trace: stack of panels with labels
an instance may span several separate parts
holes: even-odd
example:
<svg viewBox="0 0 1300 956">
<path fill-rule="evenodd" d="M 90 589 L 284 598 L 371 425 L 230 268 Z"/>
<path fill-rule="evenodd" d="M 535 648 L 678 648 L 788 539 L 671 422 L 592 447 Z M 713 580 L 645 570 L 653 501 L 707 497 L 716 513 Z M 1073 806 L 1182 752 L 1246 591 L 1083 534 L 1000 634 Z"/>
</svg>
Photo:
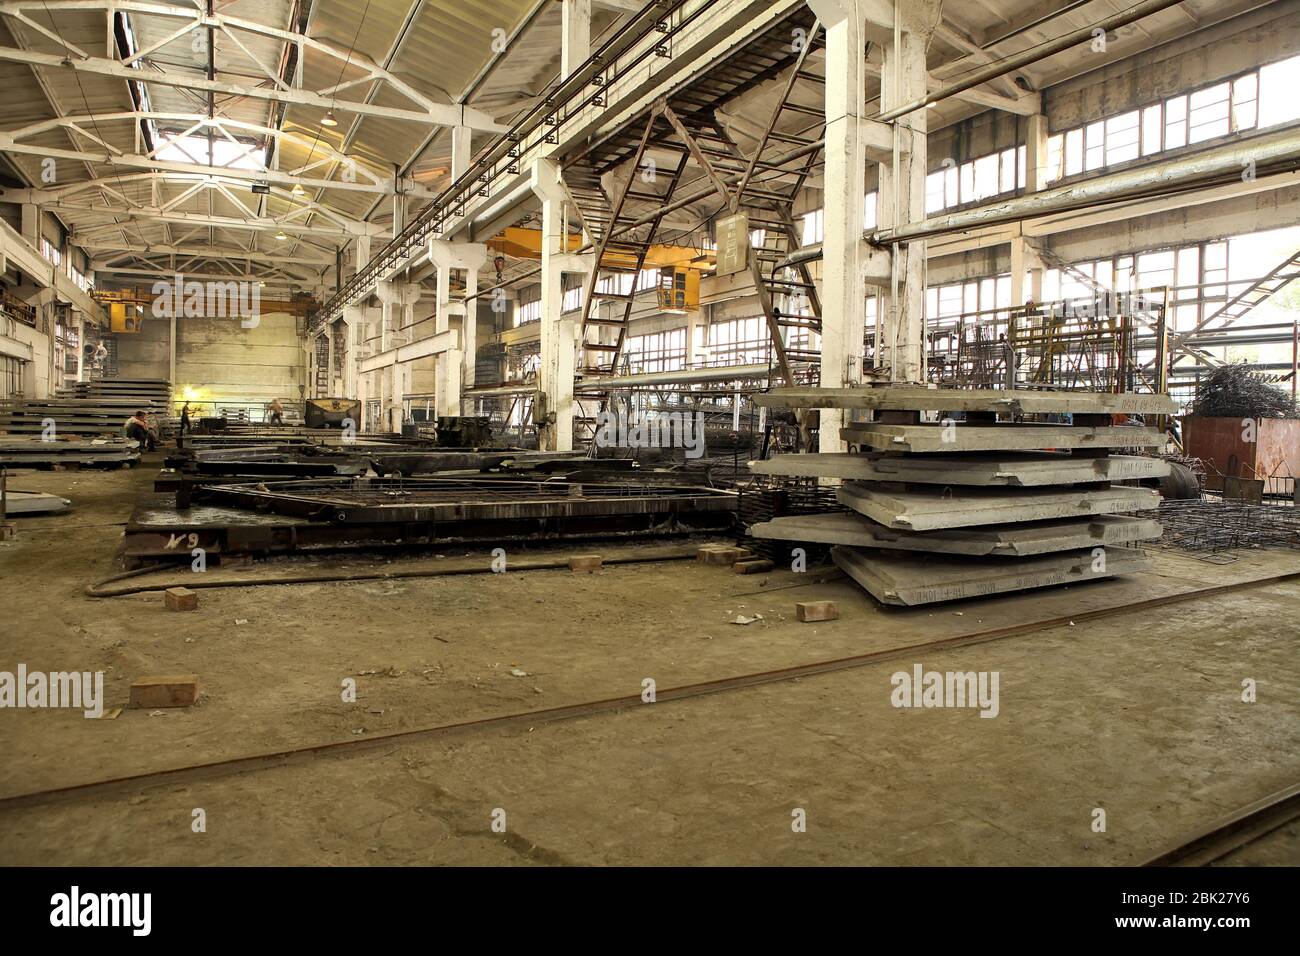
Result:
<svg viewBox="0 0 1300 956">
<path fill-rule="evenodd" d="M 48 440 L 72 436 L 121 436 L 126 422 L 137 411 L 144 411 L 150 422 L 155 424 L 168 414 L 167 405 L 144 402 L 136 399 L 92 398 L 49 398 L 45 399 L 18 399 L 0 400 L 0 432 L 12 435 L 34 435 Z"/>
<path fill-rule="evenodd" d="M 838 482 L 839 512 L 772 519 L 752 526 L 752 536 L 780 541 L 831 544 L 835 563 L 883 604 L 916 605 L 1124 575 L 1147 566 L 1140 544 L 1160 538 L 1161 528 L 1153 519 L 1130 515 L 1158 508 L 1159 492 L 1146 486 L 1169 473 L 1166 461 L 1144 454 L 1165 445 L 1161 429 L 1128 422 L 1131 416 L 1172 415 L 1174 404 L 1164 395 L 945 390 L 898 386 L 855 389 L 779 389 L 756 398 L 758 404 L 777 409 L 830 408 L 871 410 L 875 421 L 848 421 L 839 433 L 851 450 L 845 453 L 788 455 L 750 463 L 756 475 Z M 1059 418 L 1055 423 L 1024 420 L 1035 416 Z"/>
<path fill-rule="evenodd" d="M 159 379 L 105 379 L 75 383 L 57 390 L 57 397 L 102 400 L 106 399 L 125 404 L 135 402 L 140 409 L 155 406 L 165 409 L 171 401 L 171 382 Z"/>
</svg>

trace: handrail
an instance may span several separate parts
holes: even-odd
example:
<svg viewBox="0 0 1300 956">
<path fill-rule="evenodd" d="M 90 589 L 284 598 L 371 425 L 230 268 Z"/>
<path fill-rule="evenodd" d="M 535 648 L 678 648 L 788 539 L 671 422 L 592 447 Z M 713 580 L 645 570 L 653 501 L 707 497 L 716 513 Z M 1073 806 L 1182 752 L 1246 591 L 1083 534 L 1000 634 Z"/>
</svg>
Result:
<svg viewBox="0 0 1300 956">
<path fill-rule="evenodd" d="M 542 96 L 539 103 L 478 154 L 470 168 L 423 208 L 411 224 L 394 237 L 312 317 L 310 331 L 317 332 L 364 288 L 372 289 L 379 271 L 407 256 L 433 234 L 441 231 L 447 217 L 463 215 L 471 195 L 489 196 L 492 184 L 503 174 L 517 176 L 522 155 L 546 143 L 546 136 L 524 142 L 546 125 L 558 130 L 571 114 L 599 100 L 608 84 L 619 75 L 617 59 L 647 37 L 660 33 L 666 39 L 647 46 L 621 72 L 627 71 L 654 54 L 673 35 L 721 0 L 705 0 L 673 28 L 670 17 L 695 0 L 653 0 L 614 34 L 571 75 L 554 83 Z M 594 89 L 575 105 L 570 101 L 589 87 Z"/>
</svg>

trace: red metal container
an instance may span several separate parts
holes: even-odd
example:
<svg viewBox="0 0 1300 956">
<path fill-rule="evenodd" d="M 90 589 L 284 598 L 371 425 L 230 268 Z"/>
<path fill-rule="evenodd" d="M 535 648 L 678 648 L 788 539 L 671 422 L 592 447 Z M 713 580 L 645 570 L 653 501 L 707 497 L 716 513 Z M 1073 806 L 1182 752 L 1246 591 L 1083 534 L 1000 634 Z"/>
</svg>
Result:
<svg viewBox="0 0 1300 956">
<path fill-rule="evenodd" d="M 1221 490 L 1223 476 L 1265 480 L 1267 492 L 1288 493 L 1292 486 L 1289 480 L 1300 474 L 1300 420 L 1265 418 L 1244 419 L 1215 417 L 1187 416 L 1182 419 L 1184 451 L 1188 456 L 1199 458 L 1205 463 L 1207 474 L 1206 488 Z"/>
</svg>

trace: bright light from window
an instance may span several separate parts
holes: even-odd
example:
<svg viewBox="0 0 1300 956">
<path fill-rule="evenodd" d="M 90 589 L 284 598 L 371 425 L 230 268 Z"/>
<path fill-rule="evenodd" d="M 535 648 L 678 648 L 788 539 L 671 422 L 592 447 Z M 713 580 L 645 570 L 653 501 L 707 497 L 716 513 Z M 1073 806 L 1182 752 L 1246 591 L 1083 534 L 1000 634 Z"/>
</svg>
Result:
<svg viewBox="0 0 1300 956">
<path fill-rule="evenodd" d="M 211 159 L 209 163 L 209 141 L 206 135 L 192 134 L 182 135 L 165 131 L 158 131 L 160 146 L 156 157 L 161 160 L 190 163 L 243 170 L 264 171 L 266 167 L 262 161 L 262 148 L 259 144 L 250 142 L 237 145 L 224 137 L 214 134 L 211 143 Z"/>
</svg>

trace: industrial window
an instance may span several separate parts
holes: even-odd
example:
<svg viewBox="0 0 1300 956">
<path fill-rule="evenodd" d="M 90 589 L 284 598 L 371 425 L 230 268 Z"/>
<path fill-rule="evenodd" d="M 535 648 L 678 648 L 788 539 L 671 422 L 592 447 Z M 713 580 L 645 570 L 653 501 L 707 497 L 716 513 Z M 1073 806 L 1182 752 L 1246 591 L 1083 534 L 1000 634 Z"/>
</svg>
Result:
<svg viewBox="0 0 1300 956">
<path fill-rule="evenodd" d="M 804 246 L 824 241 L 825 229 L 824 209 L 817 209 L 803 215 L 802 242 Z M 873 190 L 864 196 L 864 228 L 869 230 L 878 228 L 878 192 Z"/>
<path fill-rule="evenodd" d="M 628 337 L 625 351 L 629 373 L 653 373 L 680 370 L 686 366 L 686 327 L 661 332 Z"/>
<path fill-rule="evenodd" d="M 721 366 L 764 363 L 770 359 L 771 343 L 764 316 L 730 320 L 714 323 L 709 326 L 706 342 L 707 354 L 707 364 L 711 366 Z"/>
<path fill-rule="evenodd" d="M 806 214 L 803 218 L 802 243 L 808 245 L 823 241 L 824 237 L 824 209 L 818 209 Z"/>
<path fill-rule="evenodd" d="M 62 254 L 59 248 L 52 243 L 48 238 L 41 236 L 40 249 L 43 256 L 49 261 L 58 267 L 62 262 Z"/>
<path fill-rule="evenodd" d="M 541 303 L 539 299 L 525 303 L 520 303 L 515 314 L 515 327 L 533 322 L 540 321 L 540 313 Z"/>
<path fill-rule="evenodd" d="M 563 313 L 571 312 L 579 310 L 582 305 L 584 289 L 580 286 L 576 286 L 563 292 L 561 311 Z"/>
<path fill-rule="evenodd" d="M 0 398 L 22 397 L 23 369 L 24 362 L 16 357 L 5 355 L 0 355 Z"/>
<path fill-rule="evenodd" d="M 1231 132 L 1230 113 L 1231 84 L 1223 83 L 1215 86 L 1192 93 L 1189 97 L 1189 143 L 1197 143 L 1226 135 Z"/>
<path fill-rule="evenodd" d="M 85 292 L 89 293 L 93 288 L 93 280 L 69 262 L 68 267 L 69 275 L 76 284 Z"/>
<path fill-rule="evenodd" d="M 1140 112 L 1136 110 L 1105 120 L 1105 165 L 1111 165 L 1128 161 L 1138 158 L 1140 151 Z"/>
<path fill-rule="evenodd" d="M 984 200 L 1012 192 L 1025 185 L 1025 146 L 1009 148 L 982 156 L 959 165 L 949 160 L 944 168 L 928 175 L 926 181 L 926 213 L 931 214 L 951 207 Z"/>
<path fill-rule="evenodd" d="M 1215 139 L 1240 131 L 1266 127 L 1300 118 L 1300 98 L 1294 94 L 1300 79 L 1300 55 L 1271 64 L 1226 81 L 1055 134 L 1048 139 L 1046 182 L 1052 181 Z"/>
</svg>

